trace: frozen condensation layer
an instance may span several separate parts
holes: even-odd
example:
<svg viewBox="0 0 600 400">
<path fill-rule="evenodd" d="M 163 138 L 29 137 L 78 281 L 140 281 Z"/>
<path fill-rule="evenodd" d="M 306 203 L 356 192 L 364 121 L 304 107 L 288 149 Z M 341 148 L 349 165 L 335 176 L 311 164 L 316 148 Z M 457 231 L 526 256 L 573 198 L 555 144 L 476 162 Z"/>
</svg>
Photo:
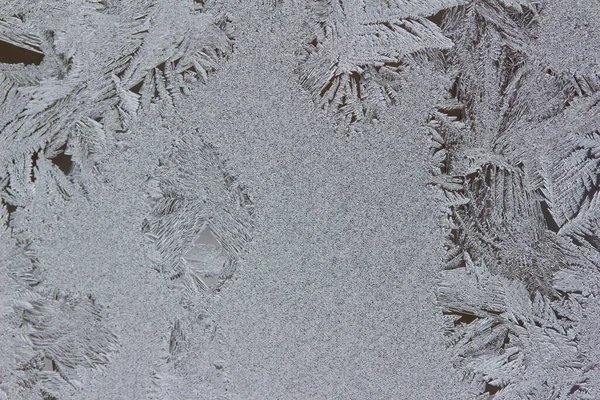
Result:
<svg viewBox="0 0 600 400">
<path fill-rule="evenodd" d="M 594 55 L 598 5 L 585 1 L 469 0 L 320 1 L 266 0 L 250 6 L 234 0 L 118 2 L 110 0 L 4 2 L 0 7 L 0 218 L 1 318 L 0 395 L 7 399 L 156 398 L 162 399 L 391 398 L 598 399 L 599 233 L 598 161 L 600 157 L 598 60 Z"/>
</svg>

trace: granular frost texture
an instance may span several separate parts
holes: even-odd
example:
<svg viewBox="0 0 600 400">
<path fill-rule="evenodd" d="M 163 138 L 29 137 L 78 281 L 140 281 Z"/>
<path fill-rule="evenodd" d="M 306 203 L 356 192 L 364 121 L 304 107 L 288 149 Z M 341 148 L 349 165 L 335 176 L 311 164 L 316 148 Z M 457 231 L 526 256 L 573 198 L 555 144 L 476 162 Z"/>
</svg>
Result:
<svg viewBox="0 0 600 400">
<path fill-rule="evenodd" d="M 600 399 L 600 46 L 600 3 L 581 0 L 263 0 L 251 3 L 234 0 L 6 0 L 0 8 L 0 399 L 218 399 L 449 399 Z"/>
</svg>

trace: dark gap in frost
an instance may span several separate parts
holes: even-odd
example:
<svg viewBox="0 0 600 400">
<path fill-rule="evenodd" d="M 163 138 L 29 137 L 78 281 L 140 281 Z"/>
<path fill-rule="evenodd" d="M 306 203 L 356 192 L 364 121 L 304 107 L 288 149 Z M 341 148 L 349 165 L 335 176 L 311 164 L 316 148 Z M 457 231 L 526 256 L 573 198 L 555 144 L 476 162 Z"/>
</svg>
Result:
<svg viewBox="0 0 600 400">
<path fill-rule="evenodd" d="M 555 221 L 552 216 L 546 201 L 540 201 L 541 210 L 548 229 L 556 233 L 560 230 L 560 228 Z"/>
<path fill-rule="evenodd" d="M 342 97 L 340 102 L 337 107 L 339 111 L 340 110 L 343 110 L 344 106 L 348 103 L 346 103 L 346 98 L 347 100 L 345 93 Z"/>
<path fill-rule="evenodd" d="M 71 155 L 65 154 L 67 144 L 65 144 L 58 150 L 62 150 L 58 155 L 51 159 L 52 162 L 66 175 L 67 175 L 71 172 L 73 165 L 72 159 Z"/>
<path fill-rule="evenodd" d="M 456 327 L 460 325 L 461 324 L 470 324 L 475 321 L 478 317 L 474 315 L 465 313 L 457 312 L 444 312 L 445 315 L 455 316 L 459 316 L 459 318 L 458 319 L 454 321 L 454 326 Z"/>
<path fill-rule="evenodd" d="M 385 62 L 384 65 L 388 67 L 394 68 L 398 68 L 404 65 L 404 62 L 401 60 L 397 60 L 395 61 Z"/>
<path fill-rule="evenodd" d="M 575 237 L 571 237 L 571 239 L 576 246 L 583 246 L 583 243 Z"/>
<path fill-rule="evenodd" d="M 355 71 L 353 71 L 351 75 L 351 77 L 355 82 L 357 94 L 357 97 L 362 100 L 361 95 L 360 82 L 361 78 L 359 73 Z"/>
<path fill-rule="evenodd" d="M 446 10 L 440 10 L 439 12 L 433 15 L 427 16 L 426 18 L 438 26 L 438 27 L 443 28 L 442 24 L 445 18 L 446 12 Z"/>
<path fill-rule="evenodd" d="M 7 211 L 9 215 L 9 217 L 10 219 L 10 215 L 16 211 L 17 209 L 17 207 L 13 205 L 8 203 L 2 199 L 1 203 L 3 204 Z"/>
<path fill-rule="evenodd" d="M 459 83 L 460 81 L 460 76 L 458 76 L 454 81 L 452 86 L 450 89 L 450 94 L 451 98 L 457 98 L 458 94 Z"/>
<path fill-rule="evenodd" d="M 486 383 L 484 393 L 488 393 L 492 395 L 493 395 L 499 392 L 502 388 L 502 387 L 497 386 L 489 384 L 491 383 Z"/>
<path fill-rule="evenodd" d="M 459 326 L 457 325 L 463 323 L 466 324 L 470 324 L 475 321 L 478 317 L 477 316 L 463 313 L 455 313 L 455 314 L 460 316 L 460 318 L 459 319 L 455 321 L 455 326 Z"/>
<path fill-rule="evenodd" d="M 525 166 L 523 162 L 521 161 L 519 161 L 516 165 L 516 167 L 520 169 L 523 173 L 524 172 Z"/>
<path fill-rule="evenodd" d="M 142 80 L 130 88 L 130 91 L 136 93 L 136 94 L 140 94 L 141 89 L 143 85 L 144 80 Z"/>
<path fill-rule="evenodd" d="M 570 390 L 568 394 L 570 395 L 574 394 L 581 389 L 581 386 L 579 385 L 574 385 L 571 390 Z"/>
<path fill-rule="evenodd" d="M 0 40 L 0 63 L 15 64 L 36 65 L 40 65 L 44 57 L 44 55 L 40 53 L 17 46 Z"/>
<path fill-rule="evenodd" d="M 440 109 L 440 111 L 447 115 L 449 117 L 450 117 L 459 122 L 464 120 L 464 113 L 462 108 L 451 108 L 445 109 L 444 108 Z"/>
<path fill-rule="evenodd" d="M 34 181 L 36 180 L 34 171 L 37 166 L 37 160 L 39 159 L 39 155 L 37 151 L 35 151 L 32 155 L 31 160 L 32 160 L 30 176 L 32 182 L 36 182 Z"/>
</svg>

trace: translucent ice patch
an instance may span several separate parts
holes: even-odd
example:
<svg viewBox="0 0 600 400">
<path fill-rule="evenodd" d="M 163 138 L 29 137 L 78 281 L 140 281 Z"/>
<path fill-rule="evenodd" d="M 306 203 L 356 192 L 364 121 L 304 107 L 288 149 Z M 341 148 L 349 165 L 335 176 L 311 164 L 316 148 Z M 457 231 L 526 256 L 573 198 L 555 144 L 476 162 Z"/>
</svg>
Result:
<svg viewBox="0 0 600 400">
<path fill-rule="evenodd" d="M 200 279 L 210 288 L 216 285 L 224 265 L 228 261 L 228 256 L 218 239 L 215 236 L 211 228 L 206 223 L 199 235 L 194 239 L 192 247 L 182 256 L 188 267 L 197 274 Z"/>
</svg>

